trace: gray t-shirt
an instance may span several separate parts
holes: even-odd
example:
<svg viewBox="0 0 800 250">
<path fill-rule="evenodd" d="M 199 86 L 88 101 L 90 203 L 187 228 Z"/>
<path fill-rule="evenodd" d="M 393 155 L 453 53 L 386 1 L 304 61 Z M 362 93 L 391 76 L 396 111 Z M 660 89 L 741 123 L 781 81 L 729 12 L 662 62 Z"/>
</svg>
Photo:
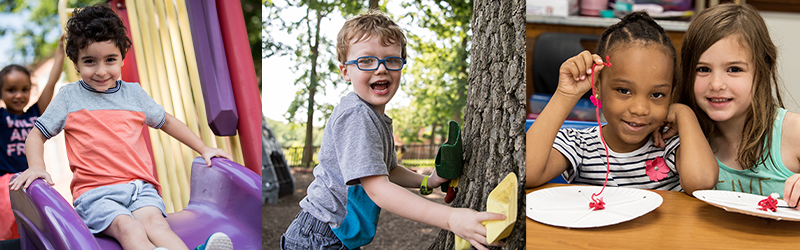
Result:
<svg viewBox="0 0 800 250">
<path fill-rule="evenodd" d="M 359 178 L 378 175 L 386 175 L 397 166 L 397 160 L 392 133 L 392 119 L 379 112 L 352 92 L 341 99 L 340 103 L 336 106 L 324 129 L 322 143 L 318 158 L 320 162 L 313 172 L 315 179 L 309 186 L 307 190 L 307 195 L 300 203 L 301 208 L 321 221 L 327 223 L 333 228 L 339 227 L 347 213 L 346 207 L 348 195 L 348 185 L 360 185 Z"/>
</svg>

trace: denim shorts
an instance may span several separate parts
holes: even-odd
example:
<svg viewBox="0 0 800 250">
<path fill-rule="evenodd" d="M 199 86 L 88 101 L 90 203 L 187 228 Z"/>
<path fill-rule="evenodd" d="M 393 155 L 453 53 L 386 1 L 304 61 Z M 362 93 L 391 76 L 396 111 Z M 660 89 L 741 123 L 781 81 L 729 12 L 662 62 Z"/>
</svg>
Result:
<svg viewBox="0 0 800 250">
<path fill-rule="evenodd" d="M 285 233 L 281 236 L 281 249 L 286 250 L 304 249 L 323 250 L 348 250 L 333 232 L 328 224 L 321 221 L 303 210 L 301 210 L 297 215 Z"/>
<path fill-rule="evenodd" d="M 153 206 L 159 209 L 164 217 L 166 217 L 164 201 L 153 185 L 140 180 L 136 180 L 129 183 L 105 186 L 92 189 L 84 193 L 75 200 L 73 204 L 77 213 L 86 224 L 92 234 L 100 233 L 109 227 L 116 217 L 120 215 L 127 215 L 133 217 L 131 212 L 146 206 Z"/>
</svg>

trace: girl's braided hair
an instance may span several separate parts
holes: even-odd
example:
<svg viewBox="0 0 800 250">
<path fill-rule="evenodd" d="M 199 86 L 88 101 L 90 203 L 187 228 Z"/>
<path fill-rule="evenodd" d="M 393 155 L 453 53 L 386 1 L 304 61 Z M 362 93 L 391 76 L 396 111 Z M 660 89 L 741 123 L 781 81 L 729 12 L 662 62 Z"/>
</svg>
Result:
<svg viewBox="0 0 800 250">
<path fill-rule="evenodd" d="M 597 54 L 604 58 L 616 49 L 627 48 L 634 43 L 639 43 L 643 45 L 659 44 L 664 53 L 672 58 L 673 70 L 673 77 L 672 86 L 674 87 L 677 74 L 677 64 L 676 51 L 669 37 L 661 26 L 645 12 L 633 12 L 621 18 L 622 20 L 606 29 L 601 36 L 598 45 Z"/>
</svg>

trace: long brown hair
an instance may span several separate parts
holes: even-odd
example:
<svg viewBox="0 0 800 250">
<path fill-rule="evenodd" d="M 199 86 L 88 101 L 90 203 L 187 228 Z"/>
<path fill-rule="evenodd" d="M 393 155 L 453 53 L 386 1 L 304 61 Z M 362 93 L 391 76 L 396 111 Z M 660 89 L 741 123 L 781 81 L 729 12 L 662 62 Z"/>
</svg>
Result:
<svg viewBox="0 0 800 250">
<path fill-rule="evenodd" d="M 762 18 L 754 8 L 747 4 L 737 5 L 728 3 L 717 5 L 702 11 L 691 23 L 685 35 L 681 52 L 680 77 L 673 97 L 675 101 L 685 104 L 695 110 L 702 129 L 707 139 L 718 132 L 717 125 L 705 112 L 701 112 L 694 95 L 695 72 L 700 56 L 710 47 L 718 41 L 729 36 L 737 37 L 741 46 L 749 49 L 751 61 L 754 65 L 754 75 L 751 92 L 751 103 L 746 115 L 746 122 L 743 128 L 741 140 L 739 144 L 737 162 L 745 169 L 751 169 L 756 165 L 764 163 L 770 155 L 770 147 L 772 140 L 772 129 L 776 114 L 777 107 L 784 107 L 778 87 L 778 77 L 776 73 L 777 55 L 777 49 L 770 37 L 767 26 Z"/>
</svg>

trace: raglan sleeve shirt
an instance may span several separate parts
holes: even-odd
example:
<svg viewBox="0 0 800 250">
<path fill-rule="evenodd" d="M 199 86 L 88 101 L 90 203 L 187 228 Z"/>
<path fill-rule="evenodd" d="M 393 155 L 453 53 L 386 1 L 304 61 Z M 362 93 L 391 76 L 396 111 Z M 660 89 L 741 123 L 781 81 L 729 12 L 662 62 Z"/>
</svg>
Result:
<svg viewBox="0 0 800 250">
<path fill-rule="evenodd" d="M 346 185 L 352 185 L 360 183 L 359 179 L 363 177 L 382 175 L 388 175 L 390 170 L 396 167 L 396 162 L 387 166 L 387 158 L 392 156 L 386 154 L 385 142 L 381 137 L 381 129 L 377 126 L 384 121 L 378 121 L 379 117 L 372 116 L 367 112 L 372 112 L 369 107 L 364 107 L 364 104 L 358 103 L 357 105 L 346 110 L 335 120 L 331 131 L 337 143 L 336 154 L 338 165 L 342 173 L 343 181 Z"/>
</svg>

